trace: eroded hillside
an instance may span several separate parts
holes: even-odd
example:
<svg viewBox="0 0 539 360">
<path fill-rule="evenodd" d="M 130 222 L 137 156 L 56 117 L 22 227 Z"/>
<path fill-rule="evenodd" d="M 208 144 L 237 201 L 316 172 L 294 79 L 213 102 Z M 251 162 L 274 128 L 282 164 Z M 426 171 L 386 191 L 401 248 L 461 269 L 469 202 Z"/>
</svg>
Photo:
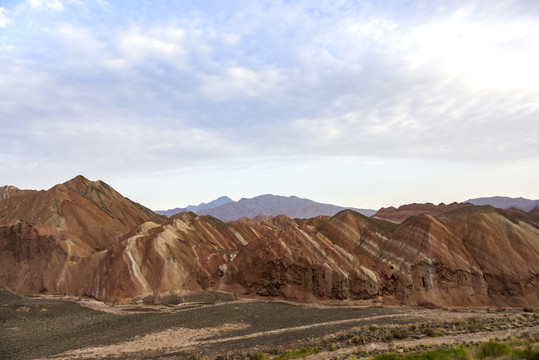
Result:
<svg viewBox="0 0 539 360">
<path fill-rule="evenodd" d="M 237 297 L 259 297 L 307 302 L 331 300 L 365 300 L 378 303 L 395 304 L 449 306 L 538 306 L 539 272 L 539 218 L 533 214 L 521 214 L 488 207 L 474 206 L 459 207 L 435 217 L 427 214 L 410 217 L 400 224 L 364 216 L 348 209 L 332 217 L 322 216 L 309 219 L 293 219 L 283 215 L 258 222 L 248 218 L 226 223 L 212 217 L 183 212 L 165 221 L 139 206 L 131 204 L 109 187 L 78 179 L 75 185 L 62 185 L 50 190 L 48 205 L 31 207 L 25 219 L 0 226 L 0 283 L 20 293 L 41 293 L 89 296 L 100 300 L 125 302 L 141 300 L 153 302 L 178 301 L 182 295 L 192 291 L 214 290 L 227 292 Z M 16 208 L 31 201 L 37 195 L 31 194 L 30 200 L 14 201 L 16 195 L 2 200 L 2 207 Z M 93 207 L 98 207 L 106 221 L 87 211 Z"/>
</svg>

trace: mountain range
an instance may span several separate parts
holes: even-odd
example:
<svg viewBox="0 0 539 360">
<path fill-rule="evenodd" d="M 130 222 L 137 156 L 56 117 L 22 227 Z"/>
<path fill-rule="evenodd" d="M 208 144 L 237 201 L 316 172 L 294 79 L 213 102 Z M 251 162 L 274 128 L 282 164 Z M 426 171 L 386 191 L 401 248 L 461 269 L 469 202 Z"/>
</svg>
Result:
<svg viewBox="0 0 539 360">
<path fill-rule="evenodd" d="M 198 205 L 190 205 L 184 208 L 175 208 L 167 210 L 160 210 L 154 211 L 158 214 L 163 215 L 169 217 L 176 214 L 184 211 L 188 211 L 196 213 L 200 211 L 214 208 L 234 201 L 227 196 L 222 196 L 207 203 L 201 203 Z"/>
<path fill-rule="evenodd" d="M 521 210 L 525 212 L 529 212 L 538 207 L 539 207 L 539 200 L 532 200 L 520 197 L 516 198 L 501 196 L 496 196 L 494 197 L 486 197 L 470 199 L 465 202 L 470 203 L 476 205 L 488 205 L 499 208 L 504 209 L 508 209 L 513 208 Z"/>
<path fill-rule="evenodd" d="M 108 302 L 131 302 L 176 303 L 192 291 L 221 291 L 238 298 L 284 299 L 303 302 L 344 301 L 360 301 L 364 303 L 448 306 L 539 306 L 539 215 L 468 204 L 434 214 L 411 215 L 400 223 L 365 216 L 352 210 L 343 210 L 332 216 L 318 216 L 306 219 L 279 215 L 257 221 L 245 218 L 224 223 L 213 216 L 184 212 L 166 218 L 124 197 L 105 183 L 78 177 L 45 191 L 20 190 L 13 187 L 0 189 L 0 284 L 20 294 L 47 294 L 85 296 Z"/>
<path fill-rule="evenodd" d="M 253 218 L 259 215 L 274 216 L 283 214 L 293 218 L 308 218 L 323 215 L 331 216 L 345 209 L 350 209 L 367 216 L 373 215 L 376 211 L 369 209 L 348 208 L 336 205 L 320 203 L 315 201 L 294 196 L 289 197 L 269 194 L 265 194 L 252 198 L 243 198 L 238 201 L 234 201 L 225 196 L 219 198 L 209 203 L 202 203 L 197 206 L 190 205 L 186 208 L 179 208 L 163 211 L 156 211 L 156 213 L 168 216 L 173 215 L 182 211 L 192 211 L 199 215 L 210 215 L 225 222 L 230 221 L 237 220 L 243 217 Z"/>
<path fill-rule="evenodd" d="M 396 222 L 400 222 L 411 216 L 427 213 L 435 215 L 463 206 L 474 205 L 489 205 L 497 208 L 518 210 L 529 212 L 539 207 L 539 200 L 533 200 L 522 198 L 514 198 L 498 196 L 470 199 L 460 203 L 453 202 L 447 205 L 443 203 L 436 205 L 431 203 L 419 204 L 406 204 L 397 208 L 393 207 L 381 208 L 377 211 L 370 209 L 362 209 L 319 203 L 314 201 L 293 196 L 288 197 L 269 194 L 265 194 L 252 198 L 234 201 L 225 195 L 208 203 L 202 203 L 198 205 L 190 205 L 184 208 L 177 208 L 166 210 L 159 210 L 155 213 L 169 217 L 184 211 L 191 211 L 199 215 L 210 215 L 223 221 L 233 221 L 244 217 L 265 219 L 277 215 L 283 214 L 293 218 L 308 218 L 323 215 L 332 216 L 341 211 L 347 209 L 353 210 L 366 216 L 372 216 Z"/>
</svg>

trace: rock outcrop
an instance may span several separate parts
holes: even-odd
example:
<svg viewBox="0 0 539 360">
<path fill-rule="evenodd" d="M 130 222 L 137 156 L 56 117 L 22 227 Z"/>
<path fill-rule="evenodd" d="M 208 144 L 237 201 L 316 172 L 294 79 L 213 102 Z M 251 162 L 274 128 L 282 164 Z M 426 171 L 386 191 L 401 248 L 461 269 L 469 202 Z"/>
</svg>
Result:
<svg viewBox="0 0 539 360">
<path fill-rule="evenodd" d="M 436 216 L 455 209 L 473 205 L 469 203 L 458 203 L 454 202 L 450 204 L 441 203 L 437 205 L 430 203 L 416 203 L 403 205 L 397 208 L 393 207 L 381 208 L 372 216 L 374 217 L 399 223 L 410 217 L 425 214 Z"/>
<path fill-rule="evenodd" d="M 15 194 L 1 201 L 0 206 L 18 211 L 15 218 L 23 218 L 0 226 L 0 283 L 20 293 L 39 293 L 87 296 L 110 302 L 140 301 L 171 302 L 192 291 L 210 290 L 226 292 L 238 297 L 259 297 L 307 302 L 334 301 L 368 301 L 377 303 L 440 306 L 539 306 L 539 215 L 495 209 L 489 206 L 460 206 L 436 216 L 427 213 L 409 217 L 400 224 L 376 218 L 369 218 L 351 210 L 345 210 L 333 216 L 320 216 L 308 219 L 295 219 L 282 215 L 256 221 L 246 218 L 226 223 L 210 216 L 200 216 L 190 212 L 180 213 L 163 222 L 139 205 L 130 202 L 102 183 L 79 178 L 44 192 L 35 192 L 14 202 Z M 89 224 L 102 226 L 96 232 Z"/>
<path fill-rule="evenodd" d="M 152 212 L 147 208 L 124 197 L 107 184 L 101 181 L 90 181 L 82 176 L 78 176 L 73 179 L 44 191 L 22 190 L 10 191 L 8 196 L 0 200 L 0 225 L 9 225 L 19 221 L 24 221 L 33 224 L 46 225 L 64 230 L 83 241 L 96 250 L 103 250 L 109 247 L 124 234 L 145 221 L 161 222 L 166 218 Z"/>
<path fill-rule="evenodd" d="M 73 290 L 73 272 L 79 269 L 83 259 L 92 255 L 93 249 L 84 242 L 71 234 L 61 229 L 45 225 L 34 225 L 27 222 L 18 222 L 12 225 L 0 226 L 0 283 L 18 293 L 72 294 Z"/>
<path fill-rule="evenodd" d="M 282 221 L 276 235 L 270 239 L 257 239 L 241 249 L 235 259 L 228 267 L 228 283 L 241 285 L 246 294 L 281 297 L 301 301 L 317 301 L 321 299 L 374 299 L 379 297 L 386 301 L 415 305 L 423 304 L 473 306 L 538 304 L 537 294 L 539 275 L 539 234 L 536 219 L 517 218 L 514 214 L 488 207 L 467 207 L 436 218 L 428 214 L 413 217 L 398 226 L 375 219 L 369 219 L 351 211 L 344 211 L 327 220 L 291 221 L 284 225 Z"/>
</svg>

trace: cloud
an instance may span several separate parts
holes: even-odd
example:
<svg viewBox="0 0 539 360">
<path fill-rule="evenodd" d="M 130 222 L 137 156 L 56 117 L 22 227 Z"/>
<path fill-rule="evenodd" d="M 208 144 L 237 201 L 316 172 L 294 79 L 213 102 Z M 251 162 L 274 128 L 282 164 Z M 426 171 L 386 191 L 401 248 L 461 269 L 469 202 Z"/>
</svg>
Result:
<svg viewBox="0 0 539 360">
<path fill-rule="evenodd" d="M 216 75 L 200 74 L 201 82 L 201 93 L 211 100 L 219 102 L 228 100 L 238 97 L 263 97 L 266 99 L 271 96 L 278 96 L 286 86 L 285 80 L 276 69 L 269 67 L 262 69 L 253 70 L 242 67 L 230 67 L 223 69 L 221 73 Z"/>
<path fill-rule="evenodd" d="M 59 0 L 29 0 L 29 5 L 30 3 L 31 8 L 39 10 L 44 9 L 56 11 L 63 11 L 64 7 L 63 3 Z"/>
<path fill-rule="evenodd" d="M 9 25 L 11 21 L 10 20 L 6 14 L 6 9 L 1 7 L 0 8 L 0 28 L 4 28 L 8 26 Z"/>
<path fill-rule="evenodd" d="M 505 89 L 510 88 L 535 87 L 539 81 L 539 76 L 535 70 L 535 66 L 539 60 L 539 48 L 536 44 L 539 34 L 539 27 L 535 22 L 527 21 L 508 21 L 500 23 L 478 23 L 468 22 L 462 19 L 451 19 L 444 22 L 430 23 L 419 26 L 404 36 L 401 49 L 407 56 L 412 69 L 420 69 L 430 62 L 439 62 L 446 76 L 458 76 L 469 81 L 471 85 L 491 88 L 495 87 Z"/>
<path fill-rule="evenodd" d="M 224 161 L 240 161 L 300 157 L 363 157 L 432 159 L 457 162 L 518 162 L 536 158 L 539 106 L 539 73 L 534 69 L 539 61 L 539 26 L 536 21 L 539 10 L 533 2 L 514 1 L 495 6 L 482 1 L 445 4 L 418 2 L 387 5 L 345 1 L 315 5 L 298 2 L 228 2 L 224 5 L 201 1 L 196 4 L 155 2 L 149 9 L 139 4 L 34 0 L 23 6 L 0 9 L 0 27 L 9 25 L 9 36 L 0 36 L 0 48 L 11 49 L 0 57 L 0 124 L 3 130 L 0 152 L 15 164 L 17 156 L 27 164 L 55 163 L 60 168 L 80 166 L 82 161 L 104 172 L 140 173 Z"/>
<path fill-rule="evenodd" d="M 152 58 L 172 60 L 183 55 L 184 51 L 182 44 L 185 34 L 182 29 L 158 29 L 160 28 L 146 29 L 134 28 L 120 34 L 118 42 L 119 49 L 128 57 L 132 59 L 141 59 Z"/>
<path fill-rule="evenodd" d="M 77 55 L 88 55 L 99 56 L 105 46 L 104 42 L 98 39 L 96 34 L 86 28 L 76 26 L 66 23 L 61 23 L 55 31 L 58 38 L 61 42 L 60 46 L 69 51 L 70 54 Z"/>
</svg>

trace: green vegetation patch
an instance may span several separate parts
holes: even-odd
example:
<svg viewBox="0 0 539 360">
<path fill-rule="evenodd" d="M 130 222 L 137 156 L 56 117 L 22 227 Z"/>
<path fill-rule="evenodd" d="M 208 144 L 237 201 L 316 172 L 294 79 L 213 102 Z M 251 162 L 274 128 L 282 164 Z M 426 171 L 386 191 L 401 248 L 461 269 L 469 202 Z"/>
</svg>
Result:
<svg viewBox="0 0 539 360">
<path fill-rule="evenodd" d="M 370 359 L 375 360 L 465 360 L 516 359 L 539 360 L 539 352 L 537 346 L 537 336 L 533 336 L 525 339 L 514 340 L 507 342 L 489 341 L 476 346 L 456 346 L 445 348 L 435 349 L 418 353 L 401 354 L 393 352 L 375 355 Z"/>
<path fill-rule="evenodd" d="M 509 354 L 511 350 L 507 344 L 493 341 L 489 341 L 480 345 L 477 354 L 479 359 L 492 358 L 496 358 L 504 356 Z"/>
<path fill-rule="evenodd" d="M 373 360 L 469 360 L 468 354 L 465 348 L 461 346 L 457 347 L 446 349 L 429 350 L 429 351 L 417 354 L 400 354 L 392 353 L 382 354 L 374 356 Z"/>
</svg>

